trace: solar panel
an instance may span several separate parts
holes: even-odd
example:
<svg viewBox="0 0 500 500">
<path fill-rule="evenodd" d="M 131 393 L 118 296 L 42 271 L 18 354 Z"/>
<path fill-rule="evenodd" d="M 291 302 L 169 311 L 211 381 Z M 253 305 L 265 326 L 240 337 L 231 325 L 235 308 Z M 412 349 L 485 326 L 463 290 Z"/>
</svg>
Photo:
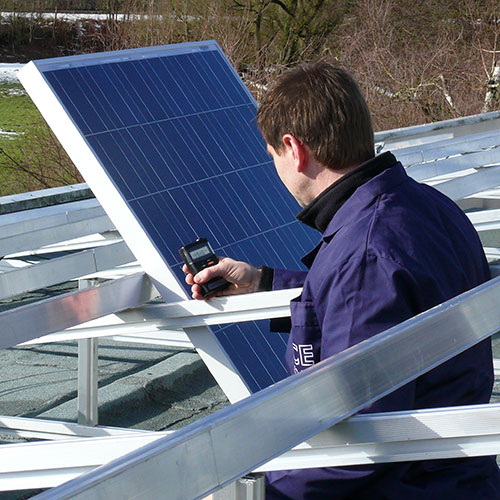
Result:
<svg viewBox="0 0 500 500">
<path fill-rule="evenodd" d="M 261 265 L 300 269 L 300 257 L 317 242 L 317 234 L 295 221 L 297 204 L 279 180 L 255 123 L 256 103 L 216 43 L 211 41 L 34 61 L 20 72 L 21 81 L 144 269 L 152 278 L 166 301 L 188 297 L 178 249 L 200 236 L 208 238 L 217 253 Z M 266 321 L 213 327 L 207 334 L 214 337 L 251 393 L 279 380 L 286 375 L 283 361 L 286 339 L 285 335 L 269 333 Z"/>
</svg>

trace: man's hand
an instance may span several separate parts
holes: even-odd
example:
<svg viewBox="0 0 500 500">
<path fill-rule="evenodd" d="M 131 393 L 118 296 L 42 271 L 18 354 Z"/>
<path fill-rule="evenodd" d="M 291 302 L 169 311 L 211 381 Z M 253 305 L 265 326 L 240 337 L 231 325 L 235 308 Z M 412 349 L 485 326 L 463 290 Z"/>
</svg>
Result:
<svg viewBox="0 0 500 500">
<path fill-rule="evenodd" d="M 192 298 L 199 300 L 207 299 L 202 294 L 200 283 L 205 283 L 216 277 L 221 277 L 230 283 L 229 287 L 222 291 L 210 296 L 221 296 L 257 292 L 262 271 L 245 262 L 235 260 L 225 257 L 220 257 L 217 264 L 204 269 L 194 276 L 189 271 L 186 265 L 183 266 L 183 270 L 186 274 L 185 282 L 192 286 Z"/>
</svg>

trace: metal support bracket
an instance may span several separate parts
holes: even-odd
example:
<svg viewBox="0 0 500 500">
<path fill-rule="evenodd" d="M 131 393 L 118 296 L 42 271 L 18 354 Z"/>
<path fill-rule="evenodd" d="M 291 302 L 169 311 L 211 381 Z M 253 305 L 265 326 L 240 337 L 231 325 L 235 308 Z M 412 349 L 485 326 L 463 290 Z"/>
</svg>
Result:
<svg viewBox="0 0 500 500">
<path fill-rule="evenodd" d="M 245 476 L 235 481 L 227 486 L 216 492 L 212 495 L 212 500 L 265 500 L 265 477 L 263 473 L 253 473 Z"/>
<path fill-rule="evenodd" d="M 98 338 L 90 338 L 88 339 L 80 339 L 78 342 L 78 416 L 77 420 L 80 425 L 96 426 L 98 423 Z M 79 279 L 79 289 L 82 289 L 97 285 L 98 280 L 92 279 Z"/>
</svg>

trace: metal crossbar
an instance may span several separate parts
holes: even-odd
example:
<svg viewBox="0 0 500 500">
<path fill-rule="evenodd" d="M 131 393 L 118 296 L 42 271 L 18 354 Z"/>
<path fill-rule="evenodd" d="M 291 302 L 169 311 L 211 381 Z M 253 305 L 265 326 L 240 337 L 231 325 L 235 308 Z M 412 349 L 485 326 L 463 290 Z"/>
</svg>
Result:
<svg viewBox="0 0 500 500">
<path fill-rule="evenodd" d="M 51 227 L 59 226 L 70 223 L 101 217 L 106 215 L 99 203 L 94 199 L 60 205 L 51 206 L 20 212 L 2 215 L 0 219 L 1 223 L 2 237 L 17 235 Z"/>
<path fill-rule="evenodd" d="M 398 159 L 407 167 L 428 162 L 439 160 L 463 154 L 480 151 L 487 150 L 498 146 L 499 141 L 498 130 L 474 134 L 441 141 L 433 142 L 425 145 L 421 145 L 398 149 L 397 154 Z"/>
<path fill-rule="evenodd" d="M 406 169 L 407 173 L 417 181 L 423 181 L 432 178 L 457 172 L 468 169 L 471 169 L 493 164 L 500 165 L 500 147 L 486 151 L 482 151 L 430 162 L 411 166 Z"/>
<path fill-rule="evenodd" d="M 475 151 L 485 150 L 494 147 L 498 146 L 499 139 L 497 130 L 485 132 L 477 133 L 450 139 L 432 142 L 424 145 L 419 145 L 398 149 L 397 154 L 398 159 L 406 166 L 432 161 Z"/>
<path fill-rule="evenodd" d="M 136 260 L 124 242 L 119 242 L 61 257 L 4 273 L 0 275 L 0 300 L 30 291 L 71 280 L 86 274 L 95 273 Z"/>
<path fill-rule="evenodd" d="M 266 389 L 170 436 L 159 440 L 38 497 L 64 499 L 89 499 L 110 497 L 143 498 L 165 498 L 165 484 L 169 484 L 168 499 L 200 498 L 261 465 L 321 431 L 357 412 L 363 407 L 391 392 L 496 332 L 500 324 L 498 301 L 500 282 L 497 278 L 388 330 L 273 386 Z M 282 420 L 282 414 L 294 417 Z"/>
<path fill-rule="evenodd" d="M 115 228 L 107 216 L 101 216 L 95 218 L 68 223 L 58 226 L 54 226 L 37 230 L 29 233 L 24 233 L 0 238 L 0 255 L 4 256 L 25 250 L 27 250 L 50 244 L 67 240 L 85 235 L 104 232 Z"/>
<path fill-rule="evenodd" d="M 498 129 L 498 123 L 493 123 L 500 119 L 500 111 L 494 111 L 492 112 L 453 119 L 438 122 L 401 128 L 378 132 L 375 133 L 375 141 L 379 142 L 383 141 L 392 142 L 402 141 L 408 138 L 429 135 L 434 135 L 444 131 L 451 131 L 456 135 L 464 135 L 479 131 L 483 128 L 487 130 Z"/>
<path fill-rule="evenodd" d="M 26 305 L 0 313 L 0 348 L 7 348 L 36 337 L 68 328 L 75 325 L 122 310 L 140 305 L 151 299 L 155 294 L 149 280 L 143 272 L 135 274 L 104 283 L 98 286 L 62 295 Z"/>
<path fill-rule="evenodd" d="M 108 336 L 119 334 L 123 335 L 128 333 L 134 335 L 141 332 L 167 331 L 204 326 L 225 324 L 246 321 L 251 321 L 290 316 L 290 300 L 298 296 L 301 292 L 301 288 L 292 289 L 258 293 L 246 296 L 232 296 L 215 298 L 208 302 L 192 301 L 181 301 L 176 303 L 147 305 L 131 310 L 121 312 L 119 316 L 113 315 L 82 324 L 77 327 L 26 342 L 32 344 Z"/>
<path fill-rule="evenodd" d="M 23 211 L 29 211 L 43 207 L 52 206 L 59 204 L 63 204 L 67 206 L 72 202 L 78 200 L 84 200 L 93 197 L 93 195 L 86 183 L 82 183 L 72 185 L 46 189 L 33 192 L 24 193 L 0 197 L 0 215 L 10 214 Z"/>
<path fill-rule="evenodd" d="M 371 414 L 355 416 L 315 436 L 282 455 L 259 467 L 257 471 L 297 469 L 315 467 L 336 466 L 478 456 L 500 453 L 500 404 Z M 55 441 L 0 446 L 0 463 L 4 464 L 0 473 L 0 491 L 21 487 L 28 488 L 56 487 L 66 479 L 75 478 L 86 472 L 150 443 L 171 435 L 174 431 L 158 432 L 105 428 L 95 428 L 55 422 L 43 422 L 43 434 L 30 419 L 11 419 L 10 424 L 22 427 L 18 434 L 30 437 L 44 437 Z"/>
<path fill-rule="evenodd" d="M 486 189 L 491 188 L 493 184 L 500 182 L 500 167 L 496 166 L 482 169 L 477 172 L 450 180 L 435 184 L 434 187 L 453 200 L 456 201 L 460 200 L 468 196 L 474 195 Z"/>
</svg>

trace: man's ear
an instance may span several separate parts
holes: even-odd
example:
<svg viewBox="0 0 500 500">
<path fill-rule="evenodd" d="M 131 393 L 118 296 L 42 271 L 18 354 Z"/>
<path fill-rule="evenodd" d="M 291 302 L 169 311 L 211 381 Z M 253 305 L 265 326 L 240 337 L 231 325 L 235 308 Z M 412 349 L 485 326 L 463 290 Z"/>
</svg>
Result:
<svg viewBox="0 0 500 500">
<path fill-rule="evenodd" d="M 297 138 L 290 134 L 285 134 L 282 138 L 283 143 L 287 152 L 287 153 L 291 155 L 297 172 L 303 173 L 307 165 L 309 156 L 309 152 L 305 144 L 298 140 Z"/>
</svg>

